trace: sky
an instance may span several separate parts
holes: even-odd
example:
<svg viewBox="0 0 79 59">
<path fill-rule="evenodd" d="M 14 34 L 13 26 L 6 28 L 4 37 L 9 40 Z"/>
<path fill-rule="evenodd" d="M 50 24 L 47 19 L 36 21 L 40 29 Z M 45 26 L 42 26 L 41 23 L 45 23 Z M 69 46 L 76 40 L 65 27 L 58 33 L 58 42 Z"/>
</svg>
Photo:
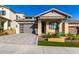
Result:
<svg viewBox="0 0 79 59">
<path fill-rule="evenodd" d="M 4 5 L 7 7 L 15 11 L 16 12 L 21 12 L 25 14 L 25 16 L 34 16 L 38 14 L 48 10 L 52 8 L 55 8 L 60 10 L 73 16 L 72 17 L 72 18 L 69 19 L 74 20 L 79 20 L 79 5 Z"/>
</svg>

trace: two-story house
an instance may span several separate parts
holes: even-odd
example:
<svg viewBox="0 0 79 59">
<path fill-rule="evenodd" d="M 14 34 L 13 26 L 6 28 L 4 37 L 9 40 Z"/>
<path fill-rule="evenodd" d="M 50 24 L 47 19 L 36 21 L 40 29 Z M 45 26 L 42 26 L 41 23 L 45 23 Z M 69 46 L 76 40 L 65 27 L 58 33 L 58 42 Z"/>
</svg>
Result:
<svg viewBox="0 0 79 59">
<path fill-rule="evenodd" d="M 16 21 L 13 20 L 25 19 L 24 14 L 22 13 L 17 13 L 11 9 L 4 6 L 0 5 L 0 20 L 2 19 L 1 23 L 0 21 L 1 26 L 0 25 L 1 29 L 7 30 L 8 29 L 16 29 L 16 23 L 17 25 Z"/>
</svg>

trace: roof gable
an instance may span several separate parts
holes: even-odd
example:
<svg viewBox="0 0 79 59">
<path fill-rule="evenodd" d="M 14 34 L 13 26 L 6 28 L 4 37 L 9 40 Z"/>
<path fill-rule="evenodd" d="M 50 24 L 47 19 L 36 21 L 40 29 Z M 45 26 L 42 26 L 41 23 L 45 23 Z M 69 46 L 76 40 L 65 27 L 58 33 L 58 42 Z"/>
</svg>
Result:
<svg viewBox="0 0 79 59">
<path fill-rule="evenodd" d="M 56 12 L 49 12 L 47 13 L 40 16 L 63 16 L 63 15 Z"/>
<path fill-rule="evenodd" d="M 62 15 L 70 17 L 72 16 L 64 12 L 54 8 L 52 9 L 51 9 L 42 13 L 39 14 L 34 17 L 36 17 L 40 16 L 45 15 L 50 13 L 51 14 L 49 15 L 53 15 L 54 17 L 55 14 L 59 16 L 60 15 Z M 49 12 L 57 12 L 55 13 L 51 13 Z"/>
</svg>

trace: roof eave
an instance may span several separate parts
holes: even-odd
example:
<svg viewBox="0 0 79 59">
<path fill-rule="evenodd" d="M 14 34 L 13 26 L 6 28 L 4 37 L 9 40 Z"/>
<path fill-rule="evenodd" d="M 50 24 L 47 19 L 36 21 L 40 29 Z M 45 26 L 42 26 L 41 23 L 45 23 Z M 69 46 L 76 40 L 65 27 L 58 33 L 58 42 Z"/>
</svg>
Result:
<svg viewBox="0 0 79 59">
<path fill-rule="evenodd" d="M 46 11 L 35 16 L 35 17 L 39 17 L 41 15 L 51 11 L 54 10 L 58 11 L 68 16 L 69 17 L 73 17 L 71 15 L 59 10 L 55 8 L 53 8 L 51 9 Z"/>
</svg>

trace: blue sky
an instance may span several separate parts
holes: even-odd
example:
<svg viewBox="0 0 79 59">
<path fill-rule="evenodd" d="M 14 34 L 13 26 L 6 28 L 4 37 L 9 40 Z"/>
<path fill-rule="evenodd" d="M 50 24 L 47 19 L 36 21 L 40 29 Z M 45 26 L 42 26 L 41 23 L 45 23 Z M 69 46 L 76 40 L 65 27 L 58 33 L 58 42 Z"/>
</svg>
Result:
<svg viewBox="0 0 79 59">
<path fill-rule="evenodd" d="M 70 19 L 75 20 L 79 20 L 79 5 L 6 5 L 6 7 L 10 8 L 16 12 L 22 12 L 27 16 L 34 16 L 38 14 L 43 12 L 52 8 L 56 8 L 71 15 L 72 15 L 72 18 Z"/>
</svg>

